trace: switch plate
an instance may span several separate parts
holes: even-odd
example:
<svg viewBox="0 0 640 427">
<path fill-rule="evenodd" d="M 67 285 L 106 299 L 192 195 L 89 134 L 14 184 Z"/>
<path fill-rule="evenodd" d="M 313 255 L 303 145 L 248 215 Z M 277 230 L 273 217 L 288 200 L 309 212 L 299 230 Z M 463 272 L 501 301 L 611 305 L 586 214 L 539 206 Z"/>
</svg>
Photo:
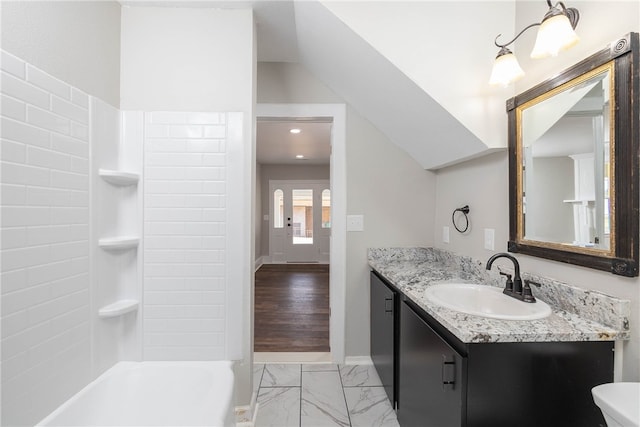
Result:
<svg viewBox="0 0 640 427">
<path fill-rule="evenodd" d="M 363 215 L 348 215 L 347 218 L 347 231 L 358 232 L 360 232 L 364 230 L 364 222 Z"/>
<path fill-rule="evenodd" d="M 449 227 L 447 226 L 443 226 L 442 233 L 442 240 L 444 243 L 448 243 L 450 242 L 449 231 Z"/>
<path fill-rule="evenodd" d="M 490 250 L 494 250 L 495 242 L 495 230 L 493 229 L 484 229 L 484 248 Z"/>
<path fill-rule="evenodd" d="M 269 221 L 269 216 L 270 215 L 266 214 L 264 215 L 263 216 L 263 220 L 265 221 Z"/>
</svg>

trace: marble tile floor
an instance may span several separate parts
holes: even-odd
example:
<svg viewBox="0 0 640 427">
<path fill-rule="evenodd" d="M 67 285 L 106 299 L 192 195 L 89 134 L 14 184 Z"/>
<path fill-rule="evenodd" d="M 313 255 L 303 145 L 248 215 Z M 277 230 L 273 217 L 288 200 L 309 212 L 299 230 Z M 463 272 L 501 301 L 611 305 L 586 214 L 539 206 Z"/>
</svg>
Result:
<svg viewBox="0 0 640 427">
<path fill-rule="evenodd" d="M 254 364 L 254 385 L 258 390 L 258 410 L 255 427 L 322 427 L 326 426 L 353 427 L 399 427 L 396 417 L 375 370 L 372 365 L 299 364 Z"/>
</svg>

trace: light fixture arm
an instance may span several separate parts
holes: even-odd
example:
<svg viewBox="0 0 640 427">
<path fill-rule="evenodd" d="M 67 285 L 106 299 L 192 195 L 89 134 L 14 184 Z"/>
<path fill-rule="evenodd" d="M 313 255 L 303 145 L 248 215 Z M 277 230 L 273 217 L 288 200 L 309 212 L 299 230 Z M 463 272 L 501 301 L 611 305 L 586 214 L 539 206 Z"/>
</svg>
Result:
<svg viewBox="0 0 640 427">
<path fill-rule="evenodd" d="M 498 44 L 497 39 L 503 34 L 500 34 L 495 38 L 494 43 L 497 47 L 504 48 L 513 43 L 527 30 L 533 27 L 541 25 L 541 23 L 533 23 L 526 27 L 522 30 L 510 41 L 504 44 Z"/>
</svg>

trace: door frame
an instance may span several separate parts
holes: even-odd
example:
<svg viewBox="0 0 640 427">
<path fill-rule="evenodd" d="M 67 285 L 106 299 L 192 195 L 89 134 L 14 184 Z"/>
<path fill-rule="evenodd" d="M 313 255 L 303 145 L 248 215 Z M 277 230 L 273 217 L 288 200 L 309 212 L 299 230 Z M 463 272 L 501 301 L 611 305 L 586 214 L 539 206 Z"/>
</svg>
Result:
<svg viewBox="0 0 640 427">
<path fill-rule="evenodd" d="M 256 104 L 256 120 L 263 117 L 282 118 L 332 118 L 330 174 L 330 186 L 332 201 L 332 224 L 330 246 L 330 335 L 331 358 L 333 363 L 344 363 L 345 358 L 346 276 L 346 197 L 347 187 L 346 164 L 346 104 Z M 253 337 L 253 325 L 251 325 L 251 336 Z M 250 347 L 253 349 L 253 339 Z"/>
</svg>

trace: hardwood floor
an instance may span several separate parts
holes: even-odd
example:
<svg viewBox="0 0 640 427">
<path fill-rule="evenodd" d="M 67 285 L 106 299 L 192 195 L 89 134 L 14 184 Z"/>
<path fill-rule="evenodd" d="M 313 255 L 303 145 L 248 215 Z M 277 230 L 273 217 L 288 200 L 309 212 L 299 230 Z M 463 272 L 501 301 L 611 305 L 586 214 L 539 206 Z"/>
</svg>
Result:
<svg viewBox="0 0 640 427">
<path fill-rule="evenodd" d="M 255 274 L 254 344 L 254 352 L 329 352 L 329 264 L 269 264 L 261 267 Z"/>
</svg>

